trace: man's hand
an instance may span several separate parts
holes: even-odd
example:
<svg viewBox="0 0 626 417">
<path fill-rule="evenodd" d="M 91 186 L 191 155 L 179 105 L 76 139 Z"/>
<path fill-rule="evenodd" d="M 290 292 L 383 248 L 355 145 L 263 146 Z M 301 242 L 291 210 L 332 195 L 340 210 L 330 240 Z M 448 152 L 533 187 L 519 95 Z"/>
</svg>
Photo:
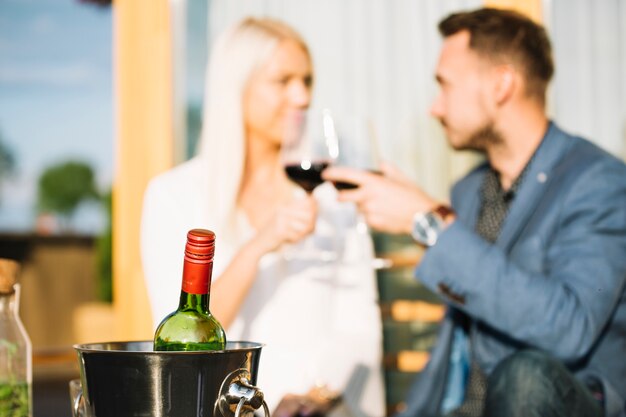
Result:
<svg viewBox="0 0 626 417">
<path fill-rule="evenodd" d="M 381 174 L 373 173 L 368 171 L 345 167 L 330 167 L 323 171 L 323 179 L 330 181 L 340 181 L 355 184 L 357 188 L 338 192 L 340 201 L 355 203 L 367 222 L 373 228 L 383 232 L 408 234 L 412 231 L 413 217 L 417 212 L 426 212 L 437 206 L 437 202 L 415 185 L 400 171 L 389 164 L 382 164 L 381 169 Z"/>
</svg>

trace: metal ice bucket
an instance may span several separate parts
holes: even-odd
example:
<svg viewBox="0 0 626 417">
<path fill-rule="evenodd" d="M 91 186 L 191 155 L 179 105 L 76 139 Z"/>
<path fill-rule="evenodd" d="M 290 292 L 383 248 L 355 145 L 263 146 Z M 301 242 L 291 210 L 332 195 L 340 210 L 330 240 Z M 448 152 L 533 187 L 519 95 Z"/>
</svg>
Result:
<svg viewBox="0 0 626 417">
<path fill-rule="evenodd" d="M 93 417 L 229 417 L 252 416 L 255 410 L 263 407 L 266 417 L 270 415 L 264 400 L 262 391 L 255 386 L 262 344 L 250 342 L 229 342 L 224 351 L 164 352 L 154 352 L 152 341 L 137 341 L 84 344 L 75 345 L 80 365 L 82 396 L 77 397 L 74 403 L 74 415 Z"/>
</svg>

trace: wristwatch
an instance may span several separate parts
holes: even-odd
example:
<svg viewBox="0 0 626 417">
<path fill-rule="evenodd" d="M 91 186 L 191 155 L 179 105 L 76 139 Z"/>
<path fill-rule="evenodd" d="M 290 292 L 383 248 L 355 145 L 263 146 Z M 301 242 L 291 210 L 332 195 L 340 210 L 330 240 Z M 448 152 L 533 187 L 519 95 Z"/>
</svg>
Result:
<svg viewBox="0 0 626 417">
<path fill-rule="evenodd" d="M 455 213 L 450 207 L 443 205 L 439 205 L 433 210 L 426 212 L 419 212 L 414 215 L 413 222 L 413 226 L 411 234 L 415 241 L 428 247 L 432 246 L 436 243 L 440 233 L 445 227 L 447 218 Z"/>
</svg>

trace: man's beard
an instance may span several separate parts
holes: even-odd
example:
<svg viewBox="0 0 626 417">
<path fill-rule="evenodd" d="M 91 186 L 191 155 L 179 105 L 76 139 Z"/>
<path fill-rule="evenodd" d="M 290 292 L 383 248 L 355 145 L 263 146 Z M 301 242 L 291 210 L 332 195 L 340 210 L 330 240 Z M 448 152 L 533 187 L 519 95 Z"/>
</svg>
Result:
<svg viewBox="0 0 626 417">
<path fill-rule="evenodd" d="M 503 143 L 503 138 L 501 134 L 495 130 L 493 122 L 488 122 L 480 128 L 471 133 L 467 139 L 456 149 L 461 150 L 472 150 L 481 152 L 485 152 L 487 148 L 496 145 Z"/>
</svg>

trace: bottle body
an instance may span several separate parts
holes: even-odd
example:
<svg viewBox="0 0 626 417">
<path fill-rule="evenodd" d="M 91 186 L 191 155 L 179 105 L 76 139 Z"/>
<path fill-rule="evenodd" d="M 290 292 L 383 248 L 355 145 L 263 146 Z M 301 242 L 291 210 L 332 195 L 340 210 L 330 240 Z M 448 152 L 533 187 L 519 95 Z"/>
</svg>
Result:
<svg viewBox="0 0 626 417">
<path fill-rule="evenodd" d="M 223 327 L 210 312 L 209 308 L 211 275 L 212 271 L 215 235 L 211 231 L 200 229 L 194 229 L 188 232 L 183 269 L 183 277 L 182 288 L 178 308 L 163 319 L 156 330 L 154 340 L 154 350 L 161 351 L 224 350 L 226 343 L 226 337 Z"/>
<path fill-rule="evenodd" d="M 225 336 L 223 328 L 217 320 L 211 315 L 209 311 L 202 311 L 203 302 L 188 302 L 182 300 L 184 298 L 194 299 L 195 295 L 182 292 L 181 296 L 181 302 L 184 306 L 171 313 L 162 321 L 157 330 L 155 336 L 155 350 L 172 351 L 217 350 L 223 350 L 225 347 Z M 194 303 L 198 307 L 194 309 Z"/>
<path fill-rule="evenodd" d="M 0 292 L 0 416 L 13 417 L 32 417 L 32 348 L 30 340 L 18 315 L 19 301 L 19 285 L 15 283 L 11 293 Z"/>
</svg>

